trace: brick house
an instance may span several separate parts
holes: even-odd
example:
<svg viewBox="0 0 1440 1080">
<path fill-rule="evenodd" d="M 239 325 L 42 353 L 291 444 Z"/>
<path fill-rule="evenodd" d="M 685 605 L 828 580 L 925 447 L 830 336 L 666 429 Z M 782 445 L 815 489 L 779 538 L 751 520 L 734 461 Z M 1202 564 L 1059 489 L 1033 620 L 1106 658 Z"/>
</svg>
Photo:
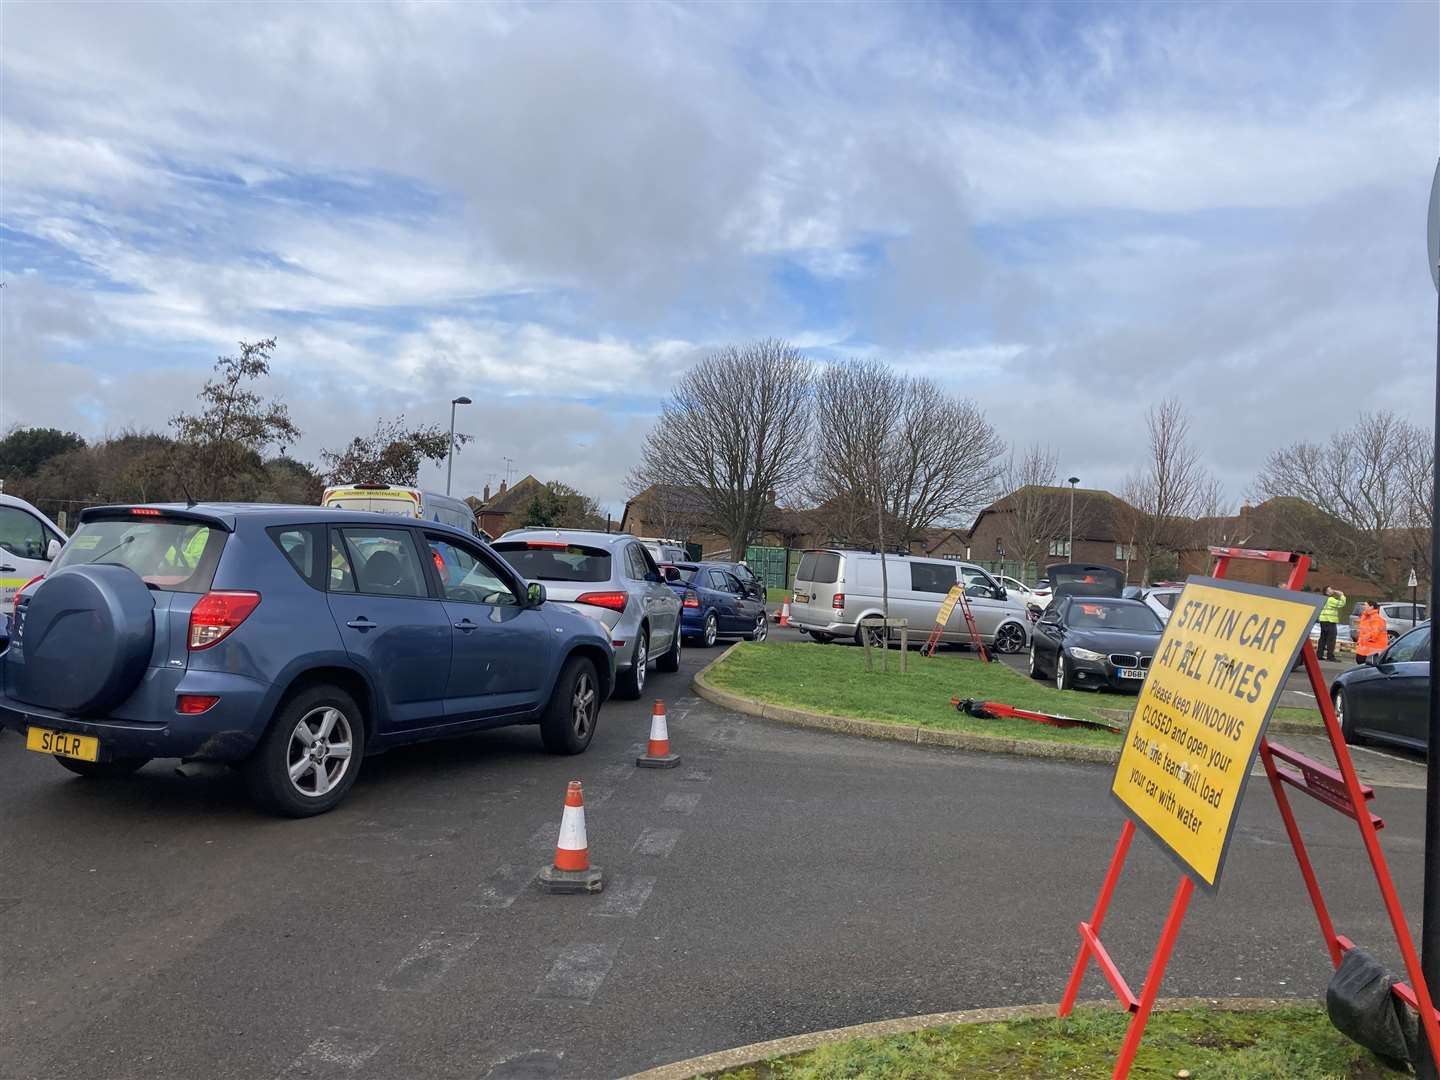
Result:
<svg viewBox="0 0 1440 1080">
<path fill-rule="evenodd" d="M 1123 571 L 1129 580 L 1140 573 L 1133 544 L 1125 523 L 1137 513 L 1131 506 L 1110 492 L 1097 489 L 1075 489 L 1073 551 L 1070 542 L 1070 487 L 1030 487 L 1014 491 L 981 510 L 968 533 L 968 557 L 975 561 L 988 562 L 1021 558 L 1023 554 L 1014 550 L 1016 503 L 1023 498 L 1044 500 L 1037 518 L 1050 522 L 1051 538 L 1032 560 L 1038 573 L 1042 574 L 1045 566 L 1068 561 L 1110 566 Z"/>
<path fill-rule="evenodd" d="M 490 538 L 498 537 L 511 529 L 518 528 L 524 520 L 530 504 L 545 488 L 533 475 L 528 474 L 511 488 L 504 480 L 492 499 L 490 488 L 487 484 L 480 500 L 470 496 L 466 501 L 474 511 L 478 525 Z"/>
</svg>

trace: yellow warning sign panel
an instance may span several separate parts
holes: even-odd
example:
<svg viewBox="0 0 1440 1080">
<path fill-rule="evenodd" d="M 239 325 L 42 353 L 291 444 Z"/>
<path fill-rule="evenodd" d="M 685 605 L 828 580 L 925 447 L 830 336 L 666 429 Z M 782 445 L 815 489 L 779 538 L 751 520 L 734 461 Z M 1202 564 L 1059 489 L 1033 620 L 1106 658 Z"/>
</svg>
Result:
<svg viewBox="0 0 1440 1080">
<path fill-rule="evenodd" d="M 1143 687 L 1112 784 L 1112 792 L 1137 824 L 1149 831 L 1207 891 L 1216 889 L 1244 787 L 1262 736 L 1295 659 L 1322 604 L 1323 596 L 1193 576 L 1177 601 Z"/>
<path fill-rule="evenodd" d="M 944 629 L 948 624 L 950 618 L 962 594 L 962 586 L 958 584 L 951 587 L 947 594 L 938 611 L 935 624 L 937 629 Z"/>
</svg>

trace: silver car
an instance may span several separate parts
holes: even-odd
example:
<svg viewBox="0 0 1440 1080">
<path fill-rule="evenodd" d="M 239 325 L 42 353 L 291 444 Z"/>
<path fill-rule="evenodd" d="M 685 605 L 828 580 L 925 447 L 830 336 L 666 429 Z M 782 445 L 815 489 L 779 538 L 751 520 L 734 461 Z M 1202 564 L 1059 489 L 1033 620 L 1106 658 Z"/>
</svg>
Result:
<svg viewBox="0 0 1440 1080">
<path fill-rule="evenodd" d="M 643 544 L 635 536 L 582 530 L 530 528 L 509 531 L 493 543 L 492 547 L 528 581 L 543 582 L 549 602 L 561 603 L 602 623 L 609 631 L 616 657 L 616 694 L 635 699 L 643 693 L 649 665 L 654 662 L 662 673 L 679 671 L 683 641 L 679 630 L 682 601 L 664 581 L 658 566 Z"/>
<path fill-rule="evenodd" d="M 907 618 L 913 636 L 921 642 L 934 625 L 942 603 L 952 586 L 962 583 L 983 642 L 1001 652 L 1022 652 L 1029 642 L 1029 626 L 1025 605 L 1012 596 L 983 569 L 970 563 L 896 554 L 885 557 L 891 619 Z M 819 643 L 841 638 L 860 640 L 860 620 L 883 615 L 881 559 L 877 553 L 835 549 L 805 551 L 797 568 L 790 621 Z M 961 612 L 955 611 L 948 622 L 941 641 L 964 643 L 971 639 Z"/>
<path fill-rule="evenodd" d="M 1380 611 L 1385 620 L 1388 638 L 1391 642 L 1428 619 L 1428 605 L 1424 603 L 1413 604 L 1408 601 L 1383 601 L 1379 603 Z M 1352 640 L 1358 639 L 1360 616 L 1365 605 L 1362 601 L 1353 606 L 1349 621 Z"/>
</svg>

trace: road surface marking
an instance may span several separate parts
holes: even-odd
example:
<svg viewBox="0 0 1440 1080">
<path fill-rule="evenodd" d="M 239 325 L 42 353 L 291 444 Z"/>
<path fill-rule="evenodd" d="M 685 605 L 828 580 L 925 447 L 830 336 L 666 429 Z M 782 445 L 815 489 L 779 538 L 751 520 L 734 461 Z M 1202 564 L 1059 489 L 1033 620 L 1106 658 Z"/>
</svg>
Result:
<svg viewBox="0 0 1440 1080">
<path fill-rule="evenodd" d="M 591 916 L 633 918 L 638 914 L 650 896 L 656 883 L 653 877 L 615 877 L 607 884 L 599 902 L 591 912 Z"/>
<path fill-rule="evenodd" d="M 480 883 L 473 904 L 482 908 L 501 909 L 509 907 L 526 888 L 535 877 L 535 867 L 517 867 L 509 864 L 498 867 L 496 871 Z"/>
<path fill-rule="evenodd" d="M 688 792 L 667 795 L 662 802 L 661 810 L 689 815 L 694 811 L 700 799 L 700 794 L 696 792 Z"/>
<path fill-rule="evenodd" d="M 650 856 L 666 857 L 670 854 L 681 835 L 681 830 L 647 827 L 642 832 L 632 849 L 633 853 Z"/>
<path fill-rule="evenodd" d="M 563 949 L 536 991 L 537 997 L 590 1002 L 606 979 L 619 947 L 613 944 L 576 944 Z"/>
<path fill-rule="evenodd" d="M 308 1078 L 327 1078 L 358 1070 L 381 1049 L 381 1044 L 368 1041 L 353 1033 L 333 1031 L 315 1039 L 279 1076 L 285 1080 L 304 1080 Z"/>
<path fill-rule="evenodd" d="M 483 1075 L 483 1080 L 549 1080 L 562 1077 L 563 1051 L 528 1050 L 497 1062 Z"/>
<path fill-rule="evenodd" d="M 424 992 L 430 990 L 459 959 L 478 942 L 480 934 L 448 934 L 442 930 L 427 936 L 411 953 L 404 957 L 396 968 L 379 986 L 379 990 Z"/>
</svg>

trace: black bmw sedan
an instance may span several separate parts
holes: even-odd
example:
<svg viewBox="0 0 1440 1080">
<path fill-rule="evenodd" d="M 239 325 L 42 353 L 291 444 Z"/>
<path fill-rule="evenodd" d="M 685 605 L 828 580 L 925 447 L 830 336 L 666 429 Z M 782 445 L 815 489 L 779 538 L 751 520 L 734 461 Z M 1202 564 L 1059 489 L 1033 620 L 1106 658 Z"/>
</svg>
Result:
<svg viewBox="0 0 1440 1080">
<path fill-rule="evenodd" d="M 1384 652 L 1367 656 L 1367 663 L 1341 674 L 1332 684 L 1331 695 L 1346 741 L 1357 744 L 1372 740 L 1422 752 L 1428 749 L 1429 658 L 1431 623 L 1423 623 L 1392 642 Z"/>
<path fill-rule="evenodd" d="M 1081 686 L 1139 692 L 1164 631 L 1159 618 L 1141 601 L 1111 597 L 1070 595 L 1053 603 L 1038 621 L 1032 634 L 1029 668 L 1032 679 L 1052 678 L 1060 690 Z"/>
</svg>

